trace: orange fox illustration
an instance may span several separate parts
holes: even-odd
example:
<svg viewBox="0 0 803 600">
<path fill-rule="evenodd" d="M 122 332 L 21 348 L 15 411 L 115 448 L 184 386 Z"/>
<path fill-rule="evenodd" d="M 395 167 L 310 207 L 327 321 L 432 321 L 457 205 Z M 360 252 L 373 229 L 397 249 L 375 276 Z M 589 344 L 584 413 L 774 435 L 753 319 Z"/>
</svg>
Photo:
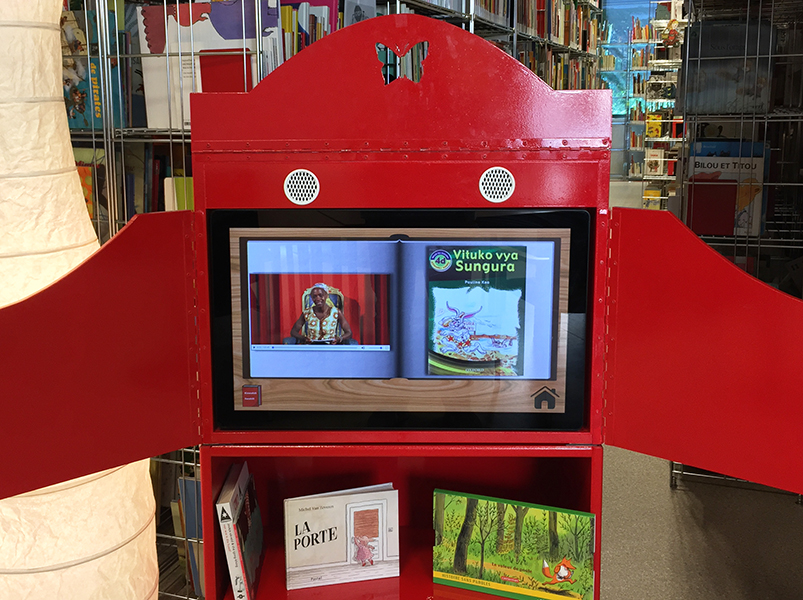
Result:
<svg viewBox="0 0 803 600">
<path fill-rule="evenodd" d="M 576 580 L 571 578 L 575 568 L 568 558 L 564 558 L 555 566 L 552 573 L 546 560 L 543 561 L 542 573 L 550 580 L 545 582 L 546 584 L 571 583 L 575 583 Z"/>
</svg>

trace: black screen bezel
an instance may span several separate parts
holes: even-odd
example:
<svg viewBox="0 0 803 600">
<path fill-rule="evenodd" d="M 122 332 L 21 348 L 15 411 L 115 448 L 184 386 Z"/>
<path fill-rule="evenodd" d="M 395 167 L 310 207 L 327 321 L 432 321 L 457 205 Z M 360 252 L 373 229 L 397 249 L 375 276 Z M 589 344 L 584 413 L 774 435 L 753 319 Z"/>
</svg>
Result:
<svg viewBox="0 0 803 600">
<path fill-rule="evenodd" d="M 577 431 L 586 426 L 586 363 L 589 320 L 587 316 L 591 241 L 591 213 L 581 209 L 432 209 L 425 210 L 355 209 L 319 210 L 304 208 L 294 209 L 232 210 L 220 209 L 207 211 L 209 270 L 213 407 L 215 429 L 229 431 L 292 431 L 309 430 L 332 431 L 360 430 L 371 431 L 395 430 L 430 431 Z M 234 405 L 232 334 L 232 299 L 229 230 L 240 227 L 303 228 L 315 227 L 328 228 L 359 227 L 392 229 L 429 228 L 468 229 L 520 228 L 524 229 L 565 228 L 570 230 L 569 313 L 569 332 L 567 348 L 565 413 L 498 413 L 381 411 L 367 412 L 345 411 L 235 411 Z"/>
</svg>

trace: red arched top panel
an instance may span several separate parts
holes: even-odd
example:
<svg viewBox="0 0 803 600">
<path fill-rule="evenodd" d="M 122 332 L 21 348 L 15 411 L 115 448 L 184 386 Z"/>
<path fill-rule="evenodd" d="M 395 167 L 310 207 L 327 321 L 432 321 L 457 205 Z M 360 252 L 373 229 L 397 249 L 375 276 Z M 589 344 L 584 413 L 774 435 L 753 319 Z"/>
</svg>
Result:
<svg viewBox="0 0 803 600">
<path fill-rule="evenodd" d="M 609 147 L 611 98 L 609 90 L 553 91 L 523 65 L 488 42 L 457 27 L 426 17 L 406 14 L 373 18 L 347 27 L 315 43 L 276 69 L 250 93 L 195 94 L 192 99 L 193 152 L 226 148 L 215 142 L 251 142 L 252 149 L 278 141 L 293 141 L 291 149 L 303 140 L 333 144 L 351 140 L 384 142 L 389 150 L 405 142 L 434 139 L 473 146 L 473 142 L 486 142 L 486 147 L 527 148 L 529 140 L 558 140 L 558 147 Z M 401 57 L 414 45 L 425 40 L 429 45 L 419 83 L 403 77 L 386 85 L 375 45 L 380 42 Z"/>
<path fill-rule="evenodd" d="M 249 93 L 213 93 L 192 95 L 193 151 L 196 207 L 201 211 L 214 208 L 297 208 L 286 198 L 282 183 L 294 169 L 311 170 L 321 184 L 312 209 L 363 208 L 493 207 L 481 194 L 477 183 L 489 166 L 505 167 L 515 178 L 515 192 L 500 208 L 545 207 L 607 207 L 611 124 L 611 95 L 609 90 L 554 91 L 520 63 L 477 35 L 425 16 L 395 15 L 369 19 L 321 39 L 279 67 Z M 413 54 L 411 48 L 422 41 L 428 44 L 419 82 L 403 77 L 386 84 L 376 48 L 381 43 L 397 55 Z"/>
</svg>

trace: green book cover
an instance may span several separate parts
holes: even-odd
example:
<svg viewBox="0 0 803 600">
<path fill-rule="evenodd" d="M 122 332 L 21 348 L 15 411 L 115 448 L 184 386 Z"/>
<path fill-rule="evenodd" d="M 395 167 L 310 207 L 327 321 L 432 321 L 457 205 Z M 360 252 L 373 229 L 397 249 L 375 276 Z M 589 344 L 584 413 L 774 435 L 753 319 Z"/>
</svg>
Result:
<svg viewBox="0 0 803 600">
<path fill-rule="evenodd" d="M 433 550 L 433 579 L 435 583 L 511 598 L 554 600 L 576 599 L 594 600 L 594 514 L 482 496 L 435 489 L 433 501 L 433 521 L 435 532 L 435 544 Z"/>
<path fill-rule="evenodd" d="M 428 375 L 484 376 L 499 377 L 524 375 L 524 318 L 526 275 L 526 246 L 479 246 L 445 245 L 427 247 L 428 323 Z"/>
</svg>

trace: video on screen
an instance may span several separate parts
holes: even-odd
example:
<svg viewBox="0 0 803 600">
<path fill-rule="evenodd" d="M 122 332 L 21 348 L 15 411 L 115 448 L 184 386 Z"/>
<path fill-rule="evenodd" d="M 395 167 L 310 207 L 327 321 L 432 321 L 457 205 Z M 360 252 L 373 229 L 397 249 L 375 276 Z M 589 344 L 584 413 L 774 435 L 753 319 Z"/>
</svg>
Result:
<svg viewBox="0 0 803 600">
<path fill-rule="evenodd" d="M 248 378 L 500 378 L 551 379 L 555 371 L 558 316 L 556 258 L 560 253 L 560 239 L 498 241 L 437 240 L 277 240 L 244 238 L 241 243 L 242 279 L 249 292 L 242 297 L 244 376 Z"/>
</svg>

